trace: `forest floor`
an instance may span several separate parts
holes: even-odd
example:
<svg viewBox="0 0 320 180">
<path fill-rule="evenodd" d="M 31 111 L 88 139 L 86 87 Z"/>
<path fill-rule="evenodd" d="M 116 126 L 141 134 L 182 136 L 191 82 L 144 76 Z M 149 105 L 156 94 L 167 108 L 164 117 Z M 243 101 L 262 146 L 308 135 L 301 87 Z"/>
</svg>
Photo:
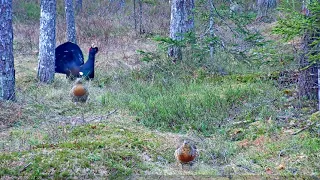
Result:
<svg viewBox="0 0 320 180">
<path fill-rule="evenodd" d="M 154 176 L 173 179 L 185 176 L 191 178 L 203 177 L 228 178 L 232 177 L 239 178 L 243 176 L 255 179 L 269 176 L 277 178 L 284 176 L 301 179 L 319 177 L 320 173 L 320 142 L 317 124 L 320 115 L 311 108 L 309 102 L 303 102 L 301 110 L 297 110 L 298 100 L 294 89 L 285 89 L 278 86 L 278 81 L 271 78 L 264 78 L 263 72 L 224 75 L 224 76 L 208 74 L 200 68 L 194 69 L 184 66 L 179 69 L 175 64 L 160 66 L 139 61 L 140 56 L 136 53 L 138 49 L 154 52 L 158 45 L 149 39 L 138 38 L 133 41 L 129 40 L 111 48 L 101 48 L 101 52 L 97 55 L 96 78 L 92 81 L 86 82 L 90 93 L 88 103 L 83 106 L 75 106 L 68 95 L 73 84 L 62 75 L 56 75 L 54 83 L 47 85 L 38 83 L 36 79 L 37 55 L 29 55 L 15 54 L 17 102 L 1 103 L 0 122 L 0 179 L 72 178 L 85 179 L 123 178 L 142 179 L 154 179 Z M 197 146 L 200 156 L 192 168 L 176 166 L 174 151 L 184 139 L 188 139 Z M 239 64 L 227 64 L 226 69 L 232 66 L 239 68 Z"/>
</svg>

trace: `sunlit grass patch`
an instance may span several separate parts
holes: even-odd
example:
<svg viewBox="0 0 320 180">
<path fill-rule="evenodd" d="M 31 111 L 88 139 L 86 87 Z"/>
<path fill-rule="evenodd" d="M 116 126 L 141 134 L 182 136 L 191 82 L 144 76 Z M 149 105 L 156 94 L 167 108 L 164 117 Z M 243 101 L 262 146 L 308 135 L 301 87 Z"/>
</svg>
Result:
<svg viewBox="0 0 320 180">
<path fill-rule="evenodd" d="M 242 140 L 239 144 L 243 149 L 239 154 L 235 156 L 235 160 L 249 169 L 253 171 L 259 172 L 262 174 L 270 174 L 293 175 L 319 175 L 320 171 L 320 167 L 316 165 L 319 161 L 320 157 L 318 152 L 320 148 L 320 141 L 316 138 L 312 138 L 308 137 L 310 133 L 305 133 L 294 136 L 286 134 L 281 134 L 278 138 L 270 136 L 271 137 L 265 137 L 261 136 L 255 140 L 251 141 L 246 141 Z"/>
<path fill-rule="evenodd" d="M 220 82 L 212 82 L 212 80 L 204 81 L 206 83 L 189 82 L 185 82 L 177 80 L 170 80 L 174 82 L 167 86 L 161 86 L 162 81 L 160 77 L 159 79 L 154 79 L 154 84 L 149 84 L 144 81 L 138 80 L 129 84 L 130 88 L 126 88 L 119 92 L 115 93 L 107 93 L 105 96 L 111 97 L 111 99 L 118 99 L 114 102 L 121 103 L 118 105 L 126 108 L 137 115 L 138 121 L 149 127 L 177 132 L 187 132 L 190 128 L 206 134 L 211 134 L 217 131 L 216 127 L 226 126 L 230 121 L 253 120 L 251 121 L 265 119 L 276 113 L 277 99 L 280 93 L 272 84 L 267 81 L 263 83 L 259 82 L 251 82 L 243 83 L 233 79 L 227 79 Z"/>
<path fill-rule="evenodd" d="M 12 131 L 12 138 L 20 139 L 24 136 L 28 136 L 30 149 L 20 152 L 2 152 L 0 156 L 1 161 L 0 176 L 7 175 L 14 177 L 18 175 L 30 178 L 42 177 L 43 178 L 63 178 L 80 177 L 89 178 L 106 176 L 111 177 L 128 176 L 133 173 L 141 173 L 149 168 L 143 164 L 142 153 L 145 152 L 151 157 L 155 159 L 159 156 L 163 156 L 164 158 L 168 158 L 166 154 L 166 144 L 164 147 L 165 138 L 149 131 L 139 128 L 134 125 L 126 127 L 112 123 L 100 123 L 98 124 L 90 124 L 82 126 L 73 127 L 62 127 L 61 133 L 65 132 L 66 139 L 61 139 L 58 143 L 48 138 L 38 136 L 40 134 L 31 132 L 25 134 L 20 131 Z M 37 142 L 32 141 L 31 139 L 37 139 Z M 21 162 L 18 166 L 15 162 Z M 27 164 L 28 166 L 24 169 Z"/>
</svg>

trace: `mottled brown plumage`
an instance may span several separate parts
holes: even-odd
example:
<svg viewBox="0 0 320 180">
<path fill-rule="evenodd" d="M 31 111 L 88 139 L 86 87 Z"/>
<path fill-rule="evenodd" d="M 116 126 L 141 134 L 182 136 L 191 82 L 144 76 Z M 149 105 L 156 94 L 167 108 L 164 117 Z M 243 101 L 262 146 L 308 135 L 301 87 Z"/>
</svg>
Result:
<svg viewBox="0 0 320 180">
<path fill-rule="evenodd" d="M 176 150 L 174 154 L 177 161 L 177 163 L 180 163 L 182 169 L 183 165 L 187 164 L 191 166 L 192 166 L 195 160 L 198 155 L 198 152 L 196 146 L 190 144 L 190 142 L 185 140 L 181 146 L 177 149 Z"/>
<path fill-rule="evenodd" d="M 84 103 L 86 102 L 89 94 L 88 89 L 82 84 L 82 80 L 83 79 L 79 78 L 75 81 L 75 83 L 72 89 L 71 90 L 70 94 L 72 99 L 72 102 L 77 103 L 79 102 Z"/>
</svg>

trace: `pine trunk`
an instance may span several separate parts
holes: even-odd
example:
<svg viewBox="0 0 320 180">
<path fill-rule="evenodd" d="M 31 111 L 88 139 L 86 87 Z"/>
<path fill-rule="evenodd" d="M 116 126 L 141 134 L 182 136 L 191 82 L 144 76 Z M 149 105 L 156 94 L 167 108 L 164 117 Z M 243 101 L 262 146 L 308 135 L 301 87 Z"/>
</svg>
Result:
<svg viewBox="0 0 320 180">
<path fill-rule="evenodd" d="M 299 97 L 301 98 L 312 99 L 316 98 L 317 94 L 317 74 L 318 74 L 316 65 L 310 65 L 307 54 L 308 54 L 310 49 L 309 45 L 312 41 L 308 32 L 304 35 L 303 39 L 303 43 L 302 41 L 301 48 L 302 52 L 299 58 L 299 65 L 301 70 L 299 74 L 298 81 L 298 85 Z"/>
<path fill-rule="evenodd" d="M 73 42 L 73 43 L 77 44 L 76 35 L 75 22 L 73 6 L 73 0 L 65 0 L 65 8 L 66 16 L 67 32 L 67 41 Z"/>
<path fill-rule="evenodd" d="M 134 24 L 135 32 L 137 32 L 137 21 L 136 8 L 136 0 L 133 0 L 133 12 L 134 16 L 133 14 L 134 18 Z"/>
<path fill-rule="evenodd" d="M 143 31 L 142 17 L 143 13 L 142 4 L 142 0 L 139 0 L 139 33 L 142 34 L 143 34 L 144 30 Z"/>
<path fill-rule="evenodd" d="M 13 44 L 13 38 L 12 15 L 12 0 L 4 0 L 0 1 L 0 25 L 1 23 L 0 30 L 0 73 L 0 100 L 15 100 L 15 71 L 14 67 Z"/>
<path fill-rule="evenodd" d="M 192 31 L 194 27 L 194 0 L 173 0 L 171 4 L 171 11 L 170 32 L 170 38 L 173 40 L 180 41 L 184 39 L 185 32 L 186 33 Z M 176 62 L 178 60 L 182 60 L 182 54 L 181 47 L 177 46 L 171 46 L 168 51 L 168 55 L 173 59 L 173 62 Z"/>
<path fill-rule="evenodd" d="M 76 2 L 75 7 L 75 9 L 77 14 L 81 12 L 82 10 L 82 0 L 76 0 L 75 4 Z"/>
<path fill-rule="evenodd" d="M 318 84 L 318 111 L 320 111 L 320 68 L 319 65 L 317 70 L 318 72 L 318 82 L 317 80 Z"/>
<path fill-rule="evenodd" d="M 38 74 L 38 79 L 42 82 L 49 83 L 53 81 L 54 80 L 55 68 L 55 41 L 56 9 L 56 1 L 54 0 L 41 0 L 41 4 L 40 25 L 40 30 L 39 47 L 39 51 Z"/>
<path fill-rule="evenodd" d="M 213 39 L 215 35 L 214 34 L 214 7 L 213 0 L 209 0 L 210 13 L 209 24 L 210 38 L 212 38 Z M 214 44 L 213 40 L 211 40 L 209 45 L 210 49 L 210 56 L 212 63 L 214 60 Z"/>
<path fill-rule="evenodd" d="M 269 10 L 274 9 L 276 8 L 277 4 L 276 0 L 257 0 L 257 8 L 258 10 L 257 19 L 259 18 L 268 17 Z"/>
<path fill-rule="evenodd" d="M 314 46 L 313 44 L 315 40 L 317 40 L 320 36 L 319 32 L 313 29 L 311 30 L 306 30 L 302 40 L 301 46 L 300 48 L 302 52 L 299 58 L 299 63 L 301 71 L 300 72 L 298 81 L 298 85 L 299 97 L 302 98 L 310 99 L 314 99 L 318 98 L 318 107 L 320 111 L 320 84 L 319 86 L 320 80 L 320 75 L 319 62 L 315 63 L 315 62 L 310 63 L 308 59 L 308 57 L 311 52 L 311 55 L 318 54 L 320 49 L 319 45 Z M 311 1 L 307 2 L 303 1 L 301 13 L 306 16 L 315 16 L 309 13 L 308 5 L 310 5 Z"/>
</svg>

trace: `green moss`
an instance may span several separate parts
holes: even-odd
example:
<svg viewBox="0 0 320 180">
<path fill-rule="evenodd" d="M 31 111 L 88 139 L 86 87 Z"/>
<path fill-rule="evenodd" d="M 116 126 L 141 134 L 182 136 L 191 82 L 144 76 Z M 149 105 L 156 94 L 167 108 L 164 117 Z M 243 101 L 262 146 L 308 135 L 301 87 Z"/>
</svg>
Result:
<svg viewBox="0 0 320 180">
<path fill-rule="evenodd" d="M 307 151 L 307 154 L 311 154 L 316 153 L 320 151 L 320 139 L 318 138 L 306 138 L 300 143 L 302 144 L 305 151 Z"/>
<path fill-rule="evenodd" d="M 91 169 L 93 171 L 87 172 L 89 176 L 95 177 L 94 171 L 103 171 L 108 172 L 109 177 L 128 176 L 136 170 L 145 170 L 149 169 L 144 164 L 141 158 L 142 152 L 146 151 L 155 157 L 158 153 L 165 153 L 160 146 L 164 141 L 153 133 L 132 127 L 126 127 L 116 124 L 106 124 L 101 123 L 97 124 L 89 124 L 82 126 L 78 126 L 70 129 L 66 135 L 69 138 L 63 142 L 53 144 L 48 141 L 44 141 L 36 144 L 29 142 L 32 147 L 32 151 L 25 151 L 22 153 L 0 153 L 0 159 L 5 162 L 1 166 L 0 171 L 1 175 L 16 175 L 22 167 L 16 168 L 9 167 L 12 162 L 26 160 L 23 164 L 31 163 L 21 175 L 31 178 L 43 178 L 54 177 L 59 179 L 71 178 L 74 176 L 81 176 L 81 173 L 87 169 Z M 35 139 L 36 133 L 31 133 L 30 136 Z M 13 134 L 17 134 L 18 131 L 14 131 Z"/>
<path fill-rule="evenodd" d="M 320 159 L 320 156 L 315 152 L 319 152 L 320 148 L 320 142 L 318 138 L 309 138 L 307 134 L 302 135 L 304 136 L 298 137 L 300 136 L 290 137 L 285 137 L 279 140 L 264 141 L 261 145 L 263 148 L 256 149 L 255 146 L 245 150 L 245 156 L 253 160 L 253 162 L 263 168 L 262 170 L 263 172 L 265 167 L 269 167 L 273 169 L 274 173 L 279 174 L 286 175 L 293 175 L 289 168 L 294 168 L 299 174 L 303 174 L 307 171 L 311 171 L 316 174 L 320 174 L 320 168 L 315 167 L 315 163 L 316 165 Z M 285 165 L 285 170 L 281 170 L 277 169 L 280 163 Z"/>
<path fill-rule="evenodd" d="M 320 120 L 320 111 L 318 111 L 316 112 L 312 114 L 311 113 L 310 120 L 312 122 L 319 122 Z"/>
</svg>

